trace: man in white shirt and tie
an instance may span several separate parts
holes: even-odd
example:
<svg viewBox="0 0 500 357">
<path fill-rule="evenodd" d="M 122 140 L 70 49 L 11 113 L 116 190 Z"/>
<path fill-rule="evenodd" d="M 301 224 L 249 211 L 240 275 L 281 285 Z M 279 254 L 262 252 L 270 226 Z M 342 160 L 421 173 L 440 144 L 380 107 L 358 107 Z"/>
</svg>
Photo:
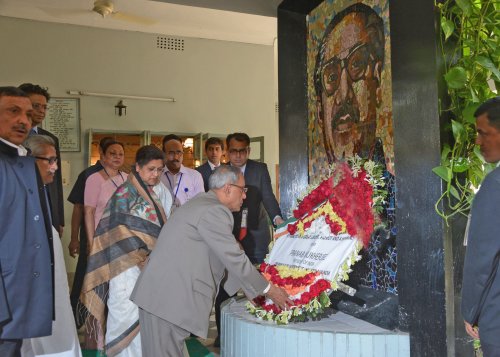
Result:
<svg viewBox="0 0 500 357">
<path fill-rule="evenodd" d="M 222 139 L 215 137 L 211 137 L 205 141 L 205 151 L 208 161 L 195 169 L 202 175 L 204 183 L 205 192 L 208 192 L 209 188 L 208 187 L 209 179 L 212 173 L 221 163 L 221 159 L 224 153 L 224 143 Z"/>
</svg>

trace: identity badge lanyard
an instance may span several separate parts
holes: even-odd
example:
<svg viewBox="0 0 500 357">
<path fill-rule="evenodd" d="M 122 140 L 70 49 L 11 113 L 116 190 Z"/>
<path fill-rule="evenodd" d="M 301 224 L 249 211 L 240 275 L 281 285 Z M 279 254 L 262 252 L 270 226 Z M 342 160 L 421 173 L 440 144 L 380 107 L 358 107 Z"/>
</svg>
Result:
<svg viewBox="0 0 500 357">
<path fill-rule="evenodd" d="M 174 204 L 181 205 L 176 202 L 177 196 L 182 179 L 183 175 L 183 173 L 181 173 L 180 176 L 177 186 L 176 190 L 175 191 L 173 199 L 174 203 Z M 171 181 L 169 177 L 167 172 L 165 172 L 165 174 L 169 183 L 169 185 L 171 189 L 172 193 L 174 190 L 174 186 L 173 186 Z"/>
</svg>

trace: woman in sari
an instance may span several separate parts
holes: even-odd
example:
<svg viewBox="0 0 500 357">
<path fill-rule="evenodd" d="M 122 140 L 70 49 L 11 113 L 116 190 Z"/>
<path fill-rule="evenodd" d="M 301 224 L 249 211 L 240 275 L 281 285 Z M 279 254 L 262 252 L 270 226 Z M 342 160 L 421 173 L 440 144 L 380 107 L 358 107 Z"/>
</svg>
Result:
<svg viewBox="0 0 500 357">
<path fill-rule="evenodd" d="M 98 347 L 105 350 L 107 356 L 142 356 L 138 317 L 138 307 L 128 299 L 140 272 L 141 267 L 154 247 L 159 233 L 167 218 L 165 212 L 170 212 L 170 207 L 163 207 L 153 188 L 157 184 L 164 165 L 164 153 L 153 145 L 140 147 L 136 155 L 136 163 L 126 182 L 118 188 L 109 200 L 95 232 L 82 292 L 81 300 L 91 317 L 88 322 L 97 321 L 90 329 L 98 335 Z M 105 347 L 102 339 L 105 330 Z"/>
</svg>

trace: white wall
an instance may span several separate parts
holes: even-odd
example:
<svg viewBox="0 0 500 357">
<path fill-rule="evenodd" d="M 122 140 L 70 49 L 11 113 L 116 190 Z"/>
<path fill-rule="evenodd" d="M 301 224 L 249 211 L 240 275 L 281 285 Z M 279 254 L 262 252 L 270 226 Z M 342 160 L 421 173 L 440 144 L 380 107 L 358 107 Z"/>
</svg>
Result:
<svg viewBox="0 0 500 357">
<path fill-rule="evenodd" d="M 176 103 L 126 100 L 127 116 L 117 117 L 113 111 L 118 99 L 109 98 L 81 97 L 80 106 L 82 137 L 82 153 L 62 153 L 62 159 L 71 162 L 71 183 L 75 180 L 79 172 L 85 168 L 88 153 L 86 146 L 88 129 L 109 130 L 147 130 L 163 132 L 205 132 L 222 134 L 237 131 L 247 132 L 251 136 L 265 136 L 265 160 L 269 167 L 273 186 L 275 182 L 274 166 L 278 163 L 278 124 L 274 109 L 275 95 L 274 51 L 273 46 L 253 45 L 240 43 L 192 38 L 184 38 L 184 51 L 156 49 L 156 35 L 135 32 L 108 30 L 77 26 L 48 23 L 4 17 L 0 17 L 0 42 L 2 50 L 0 66 L 0 85 L 18 85 L 24 82 L 30 82 L 49 87 L 50 94 L 55 97 L 67 97 L 66 91 L 71 89 L 145 96 L 171 96 L 176 99 Z M 69 241 L 70 222 L 72 207 L 68 202 L 65 207 L 66 226 L 63 243 L 65 247 Z M 74 260 L 67 259 L 68 271 L 74 271 Z M 69 194 L 72 185 L 65 187 L 64 198 Z"/>
</svg>

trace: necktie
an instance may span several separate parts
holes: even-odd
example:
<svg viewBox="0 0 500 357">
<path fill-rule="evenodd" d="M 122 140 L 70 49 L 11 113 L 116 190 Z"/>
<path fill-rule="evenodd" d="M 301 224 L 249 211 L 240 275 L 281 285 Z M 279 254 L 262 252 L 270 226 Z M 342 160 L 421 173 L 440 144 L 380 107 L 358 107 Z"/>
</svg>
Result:
<svg viewBox="0 0 500 357">
<path fill-rule="evenodd" d="M 247 233 L 247 224 L 248 208 L 246 207 L 242 209 L 242 214 L 240 230 L 238 239 L 241 241 L 246 237 Z"/>
<path fill-rule="evenodd" d="M 35 129 L 33 128 L 31 128 L 29 134 L 29 136 L 36 135 L 37 135 L 37 133 Z"/>
</svg>

